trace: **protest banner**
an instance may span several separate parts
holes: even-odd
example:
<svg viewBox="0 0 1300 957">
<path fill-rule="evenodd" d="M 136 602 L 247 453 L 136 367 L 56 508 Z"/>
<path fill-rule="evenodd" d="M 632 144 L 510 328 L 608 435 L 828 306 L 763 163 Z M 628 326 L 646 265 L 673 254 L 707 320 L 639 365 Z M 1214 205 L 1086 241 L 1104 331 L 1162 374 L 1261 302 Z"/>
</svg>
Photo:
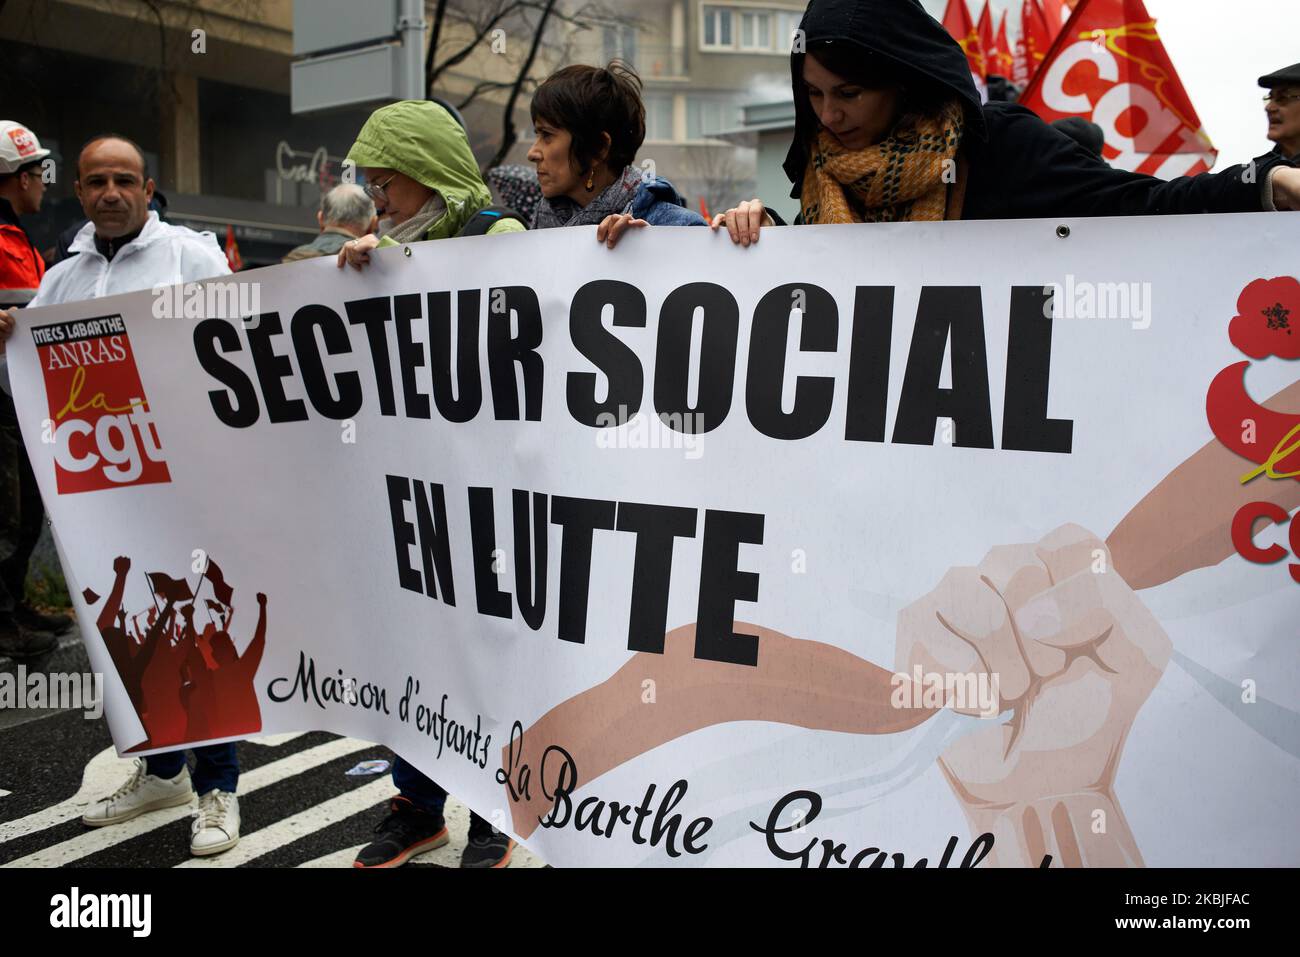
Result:
<svg viewBox="0 0 1300 957">
<path fill-rule="evenodd" d="M 1300 859 L 1293 804 L 1300 782 L 1300 521 L 1299 283 L 1290 274 L 1300 219 L 1238 216 L 826 226 L 769 230 L 748 250 L 704 229 L 646 228 L 606 251 L 586 228 L 380 249 L 363 274 L 317 259 L 212 281 L 23 312 L 8 355 L 24 435 L 52 520 L 93 664 L 106 675 L 109 726 L 125 754 L 262 733 L 323 729 L 387 744 L 554 865 L 1295 865 Z"/>
</svg>

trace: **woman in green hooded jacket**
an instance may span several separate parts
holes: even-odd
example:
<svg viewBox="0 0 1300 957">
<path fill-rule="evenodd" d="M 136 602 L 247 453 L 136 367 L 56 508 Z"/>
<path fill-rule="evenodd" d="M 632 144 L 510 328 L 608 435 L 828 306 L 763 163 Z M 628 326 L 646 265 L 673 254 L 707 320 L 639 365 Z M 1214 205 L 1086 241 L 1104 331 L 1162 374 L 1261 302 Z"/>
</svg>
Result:
<svg viewBox="0 0 1300 957">
<path fill-rule="evenodd" d="M 491 204 L 491 194 L 481 177 L 463 128 L 446 108 L 429 101 L 402 101 L 377 109 L 364 124 L 346 159 L 366 177 L 366 193 L 374 200 L 379 222 L 379 236 L 369 235 L 347 242 L 339 253 L 338 266 L 348 263 L 360 271 L 374 248 L 457 236 L 476 215 Z M 390 800 L 389 813 L 376 827 L 374 839 L 358 852 L 354 867 L 398 867 L 414 856 L 448 843 L 449 837 L 443 814 L 447 791 L 400 756 L 395 756 L 392 775 L 398 794 Z M 509 862 L 514 842 L 478 815 L 471 813 L 468 840 L 461 859 L 461 867 L 505 867 Z M 521 222 L 501 215 L 485 232 L 489 235 L 524 231 Z"/>
<path fill-rule="evenodd" d="M 338 265 L 350 264 L 358 270 L 369 261 L 369 252 L 377 247 L 453 237 L 459 234 L 476 214 L 492 204 L 491 193 L 481 176 L 463 128 L 447 110 L 435 102 L 410 100 L 391 104 L 376 110 L 365 123 L 345 159 L 365 177 L 367 194 L 374 200 L 379 221 L 379 233 L 347 242 L 339 252 Z M 503 215 L 486 231 L 488 235 L 524 231 L 524 224 Z"/>
</svg>

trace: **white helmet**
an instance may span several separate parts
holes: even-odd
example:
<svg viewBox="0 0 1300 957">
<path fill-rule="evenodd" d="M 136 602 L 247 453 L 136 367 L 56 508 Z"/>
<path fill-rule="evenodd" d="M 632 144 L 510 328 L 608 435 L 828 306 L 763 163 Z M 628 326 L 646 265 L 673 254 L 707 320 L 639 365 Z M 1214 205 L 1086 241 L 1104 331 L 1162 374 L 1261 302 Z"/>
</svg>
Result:
<svg viewBox="0 0 1300 957">
<path fill-rule="evenodd" d="M 49 155 L 51 151 L 42 148 L 39 141 L 33 132 L 22 124 L 4 119 L 0 124 L 0 175 L 16 172 L 19 168 Z"/>
</svg>

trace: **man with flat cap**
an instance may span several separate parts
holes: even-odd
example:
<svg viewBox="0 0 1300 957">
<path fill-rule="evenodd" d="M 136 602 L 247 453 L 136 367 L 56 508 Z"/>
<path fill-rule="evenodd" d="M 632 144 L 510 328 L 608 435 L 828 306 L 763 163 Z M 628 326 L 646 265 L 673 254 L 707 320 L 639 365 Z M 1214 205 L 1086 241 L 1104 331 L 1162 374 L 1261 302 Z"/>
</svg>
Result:
<svg viewBox="0 0 1300 957">
<path fill-rule="evenodd" d="M 1266 111 L 1269 122 L 1267 136 L 1275 145 L 1273 152 L 1295 163 L 1300 163 L 1300 62 L 1258 79 L 1260 86 L 1270 91 L 1265 99 Z"/>
</svg>

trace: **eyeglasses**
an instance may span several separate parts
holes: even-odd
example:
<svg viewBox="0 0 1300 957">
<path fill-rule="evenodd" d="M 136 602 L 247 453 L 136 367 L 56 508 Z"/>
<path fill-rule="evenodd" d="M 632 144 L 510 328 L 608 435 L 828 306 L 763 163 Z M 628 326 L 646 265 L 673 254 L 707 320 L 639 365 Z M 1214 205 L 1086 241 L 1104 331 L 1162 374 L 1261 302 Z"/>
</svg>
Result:
<svg viewBox="0 0 1300 957">
<path fill-rule="evenodd" d="M 387 203 L 386 193 L 384 191 L 386 187 L 398 174 L 395 172 L 381 184 L 377 184 L 368 183 L 363 186 L 363 190 L 368 197 L 373 201 L 382 202 Z"/>
<path fill-rule="evenodd" d="M 1300 93 L 1282 94 L 1273 92 L 1263 97 L 1264 104 L 1274 103 L 1281 106 L 1300 99 Z"/>
</svg>

